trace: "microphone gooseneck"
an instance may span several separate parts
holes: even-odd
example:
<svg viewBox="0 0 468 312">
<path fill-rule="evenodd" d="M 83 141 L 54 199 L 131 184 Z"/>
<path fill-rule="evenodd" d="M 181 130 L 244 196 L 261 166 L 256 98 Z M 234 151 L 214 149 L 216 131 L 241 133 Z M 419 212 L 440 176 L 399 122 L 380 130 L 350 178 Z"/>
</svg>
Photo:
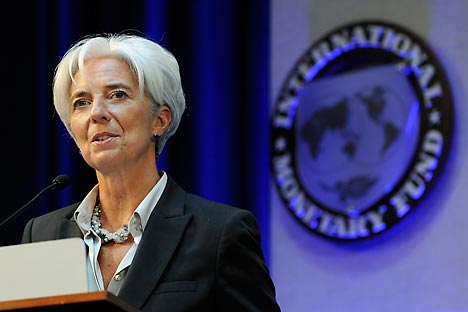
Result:
<svg viewBox="0 0 468 312">
<path fill-rule="evenodd" d="M 55 189 L 62 189 L 68 186 L 72 182 L 69 176 L 65 174 L 60 174 L 52 180 L 51 184 L 43 189 L 35 196 L 28 202 L 20 208 L 7 218 L 0 223 L 0 230 L 24 212 L 44 193 L 50 190 Z"/>
</svg>

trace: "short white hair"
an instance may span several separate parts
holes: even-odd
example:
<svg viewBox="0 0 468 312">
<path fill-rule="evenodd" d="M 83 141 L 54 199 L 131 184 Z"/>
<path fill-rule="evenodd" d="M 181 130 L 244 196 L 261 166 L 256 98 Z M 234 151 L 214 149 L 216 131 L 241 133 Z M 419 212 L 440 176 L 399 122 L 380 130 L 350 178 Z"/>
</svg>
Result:
<svg viewBox="0 0 468 312">
<path fill-rule="evenodd" d="M 74 140 L 75 139 L 70 127 L 71 112 L 72 106 L 69 102 L 69 88 L 72 83 L 76 72 L 82 69 L 86 60 L 95 57 L 109 56 L 118 57 L 128 63 L 134 74 L 140 89 L 140 93 L 148 95 L 153 113 L 158 112 L 161 105 L 167 105 L 171 111 L 171 121 L 165 133 L 161 134 L 157 148 L 156 155 L 160 154 L 168 138 L 176 132 L 186 106 L 184 93 L 182 87 L 178 63 L 172 53 L 153 41 L 138 35 L 126 34 L 103 34 L 85 37 L 73 45 L 65 54 L 55 70 L 53 85 L 53 98 L 55 108 L 61 120 Z"/>
</svg>

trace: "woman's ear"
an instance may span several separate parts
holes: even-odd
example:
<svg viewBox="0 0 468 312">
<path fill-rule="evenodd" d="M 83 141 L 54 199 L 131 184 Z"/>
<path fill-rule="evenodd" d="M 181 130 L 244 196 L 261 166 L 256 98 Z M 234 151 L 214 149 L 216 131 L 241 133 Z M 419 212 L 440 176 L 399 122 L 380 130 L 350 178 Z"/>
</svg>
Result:
<svg viewBox="0 0 468 312">
<path fill-rule="evenodd" d="M 156 114 L 153 125 L 153 129 L 152 133 L 161 135 L 166 131 L 170 124 L 172 116 L 171 117 L 171 112 L 170 108 L 166 105 L 162 105 L 159 110 Z"/>
</svg>

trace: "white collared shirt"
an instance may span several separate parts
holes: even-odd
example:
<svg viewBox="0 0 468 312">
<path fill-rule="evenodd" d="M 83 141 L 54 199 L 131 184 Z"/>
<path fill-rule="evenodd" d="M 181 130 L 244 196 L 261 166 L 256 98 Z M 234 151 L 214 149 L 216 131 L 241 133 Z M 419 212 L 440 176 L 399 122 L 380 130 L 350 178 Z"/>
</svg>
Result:
<svg viewBox="0 0 468 312">
<path fill-rule="evenodd" d="M 160 179 L 137 207 L 128 223 L 130 233 L 133 237 L 133 243 L 128 251 L 120 263 L 109 284 L 107 290 L 113 294 L 117 295 L 124 281 L 128 269 L 132 262 L 143 233 L 149 218 L 160 197 L 167 183 L 167 176 L 163 171 Z M 87 247 L 88 261 L 88 291 L 104 290 L 104 284 L 101 272 L 97 258 L 101 247 L 101 238 L 91 229 L 91 219 L 98 192 L 98 185 L 96 185 L 86 196 L 77 208 L 74 214 L 75 219 L 84 236 L 84 241 Z"/>
</svg>

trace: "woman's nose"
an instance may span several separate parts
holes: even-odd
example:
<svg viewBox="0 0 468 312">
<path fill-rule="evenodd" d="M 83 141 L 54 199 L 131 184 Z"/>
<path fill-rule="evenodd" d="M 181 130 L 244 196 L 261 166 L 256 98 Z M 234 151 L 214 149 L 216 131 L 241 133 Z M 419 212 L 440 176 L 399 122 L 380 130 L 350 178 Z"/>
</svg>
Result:
<svg viewBox="0 0 468 312">
<path fill-rule="evenodd" d="M 109 120 L 109 114 L 106 103 L 105 102 L 102 98 L 98 97 L 96 97 L 93 102 L 91 108 L 90 117 L 93 121 L 98 122 L 102 120 Z"/>
</svg>

